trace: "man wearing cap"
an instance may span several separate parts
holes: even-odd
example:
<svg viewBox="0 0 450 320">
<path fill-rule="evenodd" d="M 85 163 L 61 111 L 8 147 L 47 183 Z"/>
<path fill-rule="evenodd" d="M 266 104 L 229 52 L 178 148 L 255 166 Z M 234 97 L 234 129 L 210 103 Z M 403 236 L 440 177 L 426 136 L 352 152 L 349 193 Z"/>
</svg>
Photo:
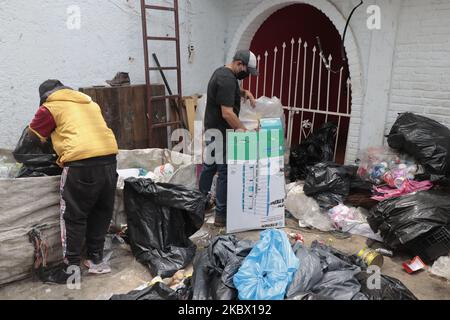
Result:
<svg viewBox="0 0 450 320">
<path fill-rule="evenodd" d="M 47 280 L 49 282 L 65 284 L 81 263 L 82 246 L 85 241 L 87 252 L 85 263 L 91 273 L 107 273 L 111 271 L 110 267 L 103 261 L 103 249 L 106 235 L 112 216 L 117 179 L 116 164 L 116 156 L 118 148 L 114 134 L 108 127 L 102 115 L 100 107 L 88 96 L 65 86 L 58 80 L 47 80 L 39 87 L 40 101 L 40 106 L 29 127 L 29 133 L 43 141 L 51 136 L 54 148 L 58 156 L 57 162 L 63 169 L 60 188 L 61 197 L 60 206 L 61 238 L 62 242 L 64 262 Z"/>
<path fill-rule="evenodd" d="M 206 134 L 206 144 L 208 145 L 215 141 L 215 148 L 210 157 L 207 150 L 205 160 L 199 183 L 200 191 L 206 195 L 209 195 L 214 175 L 218 173 L 216 192 L 215 226 L 222 227 L 226 226 L 227 196 L 227 175 L 226 152 L 226 131 L 230 129 L 246 131 L 247 130 L 239 119 L 240 105 L 241 98 L 249 99 L 252 106 L 255 107 L 255 99 L 251 92 L 240 87 L 238 80 L 242 80 L 251 75 L 258 75 L 256 55 L 248 50 L 241 50 L 236 52 L 232 62 L 215 70 L 208 84 L 207 97 L 207 102 L 205 114 L 204 123 Z M 208 134 L 208 130 L 211 134 L 220 133 L 222 137 L 221 141 L 217 141 Z"/>
</svg>

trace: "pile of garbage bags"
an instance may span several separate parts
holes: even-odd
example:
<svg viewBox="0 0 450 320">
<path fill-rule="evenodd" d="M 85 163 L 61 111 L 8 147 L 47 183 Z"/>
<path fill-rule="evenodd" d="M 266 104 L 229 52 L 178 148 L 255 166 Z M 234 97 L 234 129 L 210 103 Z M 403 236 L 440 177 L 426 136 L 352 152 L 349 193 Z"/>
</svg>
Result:
<svg viewBox="0 0 450 320">
<path fill-rule="evenodd" d="M 128 234 L 132 252 L 139 262 L 149 267 L 150 271 L 153 276 L 169 277 L 179 270 L 184 268 L 193 260 L 196 250 L 196 245 L 188 238 L 201 228 L 204 221 L 206 198 L 200 191 L 182 186 L 164 183 L 156 183 L 149 179 L 127 178 L 125 182 L 124 193 L 124 205 L 127 218 Z"/>
<path fill-rule="evenodd" d="M 387 137 L 388 144 L 392 148 L 413 157 L 424 167 L 426 175 L 424 179 L 442 183 L 448 185 L 450 176 L 450 129 L 436 121 L 423 116 L 417 115 L 409 112 L 400 114 Z"/>
<path fill-rule="evenodd" d="M 234 236 L 220 236 L 215 238 L 205 250 L 197 254 L 194 264 L 194 274 L 176 289 L 169 288 L 161 282 L 139 291 L 135 290 L 125 295 L 112 296 L 113 300 L 173 299 L 182 300 L 272 300 L 276 299 L 299 300 L 418 300 L 399 280 L 380 274 L 376 281 L 372 281 L 374 274 L 368 271 L 366 264 L 355 255 L 348 255 L 315 240 L 309 249 L 298 240 L 291 246 L 284 231 L 269 229 L 262 232 L 259 241 L 255 244 L 245 240 L 238 241 Z"/>
</svg>

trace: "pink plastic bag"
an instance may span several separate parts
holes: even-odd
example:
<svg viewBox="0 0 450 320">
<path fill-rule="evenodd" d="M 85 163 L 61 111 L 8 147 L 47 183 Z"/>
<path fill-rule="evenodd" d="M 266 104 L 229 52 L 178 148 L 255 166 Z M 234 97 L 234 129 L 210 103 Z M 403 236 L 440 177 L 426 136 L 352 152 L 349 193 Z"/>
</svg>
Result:
<svg viewBox="0 0 450 320">
<path fill-rule="evenodd" d="M 373 199 L 378 201 L 382 201 L 391 198 L 400 196 L 406 194 L 419 191 L 423 191 L 431 189 L 433 185 L 431 181 L 421 181 L 421 182 L 413 180 L 406 180 L 399 189 L 393 189 L 389 187 L 373 187 L 374 191 L 381 194 L 381 195 L 370 197 Z"/>
</svg>

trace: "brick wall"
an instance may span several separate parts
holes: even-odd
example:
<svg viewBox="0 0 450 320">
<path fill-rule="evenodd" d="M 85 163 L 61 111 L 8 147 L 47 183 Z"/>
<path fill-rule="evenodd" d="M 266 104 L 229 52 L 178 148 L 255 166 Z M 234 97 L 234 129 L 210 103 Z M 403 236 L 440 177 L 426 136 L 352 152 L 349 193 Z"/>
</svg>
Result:
<svg viewBox="0 0 450 320">
<path fill-rule="evenodd" d="M 385 132 L 388 133 L 399 113 L 409 111 L 423 115 L 450 126 L 450 2 L 446 0 L 410 0 L 405 2 L 401 12 L 392 76 L 392 85 L 389 109 L 387 116 Z"/>
</svg>

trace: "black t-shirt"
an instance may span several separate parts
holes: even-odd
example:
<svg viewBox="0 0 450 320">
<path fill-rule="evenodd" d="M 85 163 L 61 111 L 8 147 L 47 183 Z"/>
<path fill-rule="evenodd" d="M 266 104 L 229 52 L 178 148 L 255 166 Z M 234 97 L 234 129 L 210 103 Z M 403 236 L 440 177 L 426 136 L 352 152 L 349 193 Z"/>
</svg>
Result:
<svg viewBox="0 0 450 320">
<path fill-rule="evenodd" d="M 207 102 L 204 122 L 205 130 L 212 129 L 219 129 L 224 136 L 224 143 L 226 139 L 226 130 L 231 128 L 222 115 L 221 105 L 222 106 L 232 107 L 235 114 L 239 117 L 240 107 L 240 90 L 238 81 L 232 70 L 226 67 L 219 67 L 213 74 L 208 84 L 207 97 Z"/>
</svg>

